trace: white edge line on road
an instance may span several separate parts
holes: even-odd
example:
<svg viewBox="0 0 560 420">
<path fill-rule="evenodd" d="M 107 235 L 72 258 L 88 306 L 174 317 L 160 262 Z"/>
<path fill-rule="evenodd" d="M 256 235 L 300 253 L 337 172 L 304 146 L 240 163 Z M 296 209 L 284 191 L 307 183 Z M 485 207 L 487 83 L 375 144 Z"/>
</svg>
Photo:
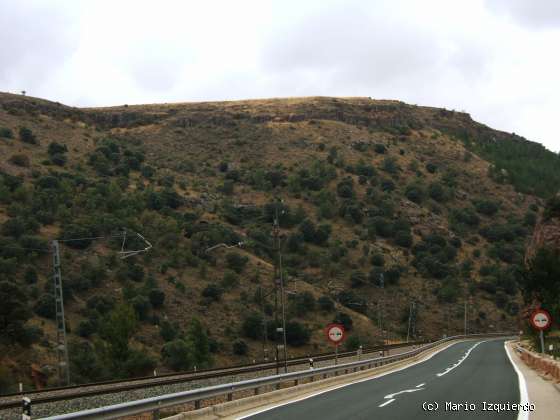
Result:
<svg viewBox="0 0 560 420">
<path fill-rule="evenodd" d="M 524 405 L 529 403 L 529 399 L 528 394 L 526 382 L 524 377 L 521 371 L 517 366 L 513 359 L 507 346 L 508 342 L 504 342 L 504 348 L 507 355 L 518 376 L 519 387 L 520 391 L 520 404 Z M 529 420 L 529 411 L 519 410 L 517 420 Z"/>
<path fill-rule="evenodd" d="M 465 341 L 460 341 L 458 342 L 452 343 L 420 360 L 408 365 L 385 372 L 375 376 L 366 378 L 323 390 L 317 392 L 303 397 L 280 403 L 273 406 L 262 409 L 236 418 L 238 420 L 244 419 L 286 405 L 301 401 L 310 398 L 348 386 L 367 381 L 372 380 L 391 374 L 401 371 L 413 366 L 427 361 L 436 355 L 452 346 Z"/>
<path fill-rule="evenodd" d="M 416 388 L 419 388 L 424 386 L 425 384 L 426 383 L 422 383 L 418 385 L 417 384 Z"/>
<path fill-rule="evenodd" d="M 380 408 L 385 406 L 395 401 L 395 399 L 391 399 L 379 405 L 378 407 L 380 407 Z"/>
</svg>

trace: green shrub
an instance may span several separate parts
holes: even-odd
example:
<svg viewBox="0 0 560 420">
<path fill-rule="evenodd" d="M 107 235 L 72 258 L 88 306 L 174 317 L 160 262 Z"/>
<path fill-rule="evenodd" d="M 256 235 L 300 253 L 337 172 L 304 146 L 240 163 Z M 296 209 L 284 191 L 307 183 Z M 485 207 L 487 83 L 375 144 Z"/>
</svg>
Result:
<svg viewBox="0 0 560 420">
<path fill-rule="evenodd" d="M 28 156 L 21 154 L 14 154 L 16 155 L 12 155 L 9 159 L 9 162 L 17 166 L 24 167 L 29 167 L 30 165 L 30 160 Z"/>
<path fill-rule="evenodd" d="M 437 165 L 431 162 L 428 162 L 425 167 L 428 172 L 433 174 L 434 173 L 436 172 L 438 168 Z"/>
<path fill-rule="evenodd" d="M 25 272 L 24 277 L 26 283 L 29 284 L 33 284 L 37 283 L 38 278 L 36 270 L 32 267 L 28 267 Z"/>
<path fill-rule="evenodd" d="M 86 306 L 89 311 L 96 311 L 101 314 L 105 314 L 111 311 L 115 306 L 115 301 L 113 297 L 100 295 L 95 295 L 87 300 Z"/>
<path fill-rule="evenodd" d="M 189 370 L 193 366 L 192 353 L 192 347 L 185 341 L 181 339 L 176 339 L 165 344 L 162 349 L 163 360 L 166 366 L 176 371 L 184 371 Z"/>
<path fill-rule="evenodd" d="M 238 273 L 242 273 L 246 265 L 249 260 L 247 256 L 243 256 L 236 252 L 229 252 L 226 256 L 226 263 L 228 268 Z"/>
<path fill-rule="evenodd" d="M 92 345 L 88 342 L 73 342 L 70 342 L 69 352 L 72 376 L 72 380 L 78 383 L 89 383 L 111 378 L 112 379 L 115 372 L 109 372 L 109 369 L 101 359 Z"/>
<path fill-rule="evenodd" d="M 352 178 L 345 178 L 344 180 L 340 181 L 337 185 L 337 193 L 339 197 L 349 199 L 347 198 L 352 198 L 354 195 L 353 185 L 353 181 Z"/>
<path fill-rule="evenodd" d="M 225 179 L 221 187 L 219 189 L 223 194 L 228 195 L 233 195 L 234 193 L 234 185 L 235 187 L 234 181 L 227 179 Z"/>
<path fill-rule="evenodd" d="M 347 351 L 355 351 L 359 349 L 362 343 L 362 342 L 359 336 L 355 334 L 351 334 L 345 342 L 345 347 Z"/>
<path fill-rule="evenodd" d="M 410 248 L 412 246 L 413 242 L 413 238 L 410 232 L 404 231 L 397 231 L 394 238 L 395 244 L 402 247 L 406 248 Z"/>
<path fill-rule="evenodd" d="M 161 290 L 156 288 L 151 290 L 150 291 L 148 295 L 149 299 L 149 300 L 153 308 L 158 308 L 162 307 L 165 301 L 165 293 Z"/>
<path fill-rule="evenodd" d="M 382 169 L 387 172 L 391 174 L 395 174 L 399 172 L 400 171 L 400 167 L 398 165 L 396 158 L 392 157 L 385 157 L 382 163 Z"/>
<path fill-rule="evenodd" d="M 254 311 L 252 311 L 244 317 L 241 327 L 241 334 L 245 337 L 253 339 L 261 339 L 263 336 L 263 317 L 261 313 Z"/>
<path fill-rule="evenodd" d="M 535 226 L 537 221 L 537 217 L 536 213 L 531 211 L 527 211 L 525 214 L 524 218 L 524 222 L 525 226 L 532 227 L 534 227 Z"/>
<path fill-rule="evenodd" d="M 445 303 L 456 303 L 460 293 L 460 288 L 458 283 L 451 281 L 447 282 L 441 287 L 437 289 L 437 297 L 440 302 Z"/>
<path fill-rule="evenodd" d="M 122 365 L 122 371 L 124 377 L 140 377 L 145 376 L 152 373 L 157 364 L 156 360 L 144 351 L 136 350 L 132 350 L 128 356 L 126 360 Z"/>
<path fill-rule="evenodd" d="M 19 130 L 19 136 L 20 140 L 26 143 L 32 144 L 36 144 L 38 143 L 36 137 L 33 133 L 32 130 L 26 127 L 21 127 Z"/>
<path fill-rule="evenodd" d="M 93 320 L 89 319 L 87 320 L 82 320 L 79 324 L 77 329 L 77 333 L 80 337 L 87 338 L 89 337 L 97 331 L 97 323 Z"/>
<path fill-rule="evenodd" d="M 50 319 L 55 319 L 56 315 L 55 302 L 54 296 L 51 294 L 43 294 L 39 299 L 35 305 L 34 310 L 36 314 L 42 317 Z"/>
<path fill-rule="evenodd" d="M 543 215 L 545 220 L 556 217 L 560 217 L 560 195 L 556 194 L 549 199 L 547 200 L 544 211 Z"/>
<path fill-rule="evenodd" d="M 351 316 L 346 313 L 342 312 L 338 312 L 332 322 L 342 324 L 344 327 L 345 331 L 351 331 L 353 327 L 353 321 L 351 317 Z"/>
<path fill-rule="evenodd" d="M 221 285 L 224 290 L 231 290 L 239 286 L 240 282 L 239 276 L 234 272 L 230 270 L 225 270 L 225 271 L 222 278 Z"/>
<path fill-rule="evenodd" d="M 13 132 L 11 129 L 4 127 L 0 127 L 0 137 L 3 138 L 7 138 L 12 139 L 13 137 Z"/>
<path fill-rule="evenodd" d="M 287 344 L 294 346 L 302 346 L 308 343 L 310 338 L 311 334 L 310 330 L 300 323 L 296 321 L 291 321 L 286 324 L 286 338 Z"/>
<path fill-rule="evenodd" d="M 52 156 L 58 154 L 63 154 L 67 152 L 68 150 L 66 145 L 60 144 L 56 142 L 51 142 L 48 147 L 47 151 L 50 156 Z"/>
<path fill-rule="evenodd" d="M 26 230 L 26 225 L 23 219 L 19 218 L 20 217 L 16 217 L 10 219 L 3 223 L 1 229 L 1 233 L 6 236 L 10 236 L 15 238 L 19 238 Z"/>
<path fill-rule="evenodd" d="M 248 346 L 244 340 L 238 339 L 239 340 L 235 340 L 232 344 L 232 350 L 234 355 L 243 356 L 247 355 L 249 349 Z"/>
<path fill-rule="evenodd" d="M 472 208 L 465 208 L 461 209 L 452 209 L 451 211 L 450 218 L 452 223 L 461 223 L 471 227 L 475 227 L 479 225 L 480 219 L 479 217 Z"/>
<path fill-rule="evenodd" d="M 303 235 L 300 233 L 296 232 L 289 235 L 286 242 L 286 247 L 288 251 L 288 252 L 295 253 L 299 253 L 303 251 L 303 247 L 304 239 Z"/>
<path fill-rule="evenodd" d="M 498 212 L 499 208 L 499 202 L 494 201 L 490 200 L 479 200 L 474 202 L 476 210 L 478 212 L 487 216 L 492 216 L 496 214 Z"/>
<path fill-rule="evenodd" d="M 398 284 L 399 280 L 401 276 L 401 268 L 398 266 L 393 266 L 391 267 L 385 271 L 384 276 L 385 281 L 387 285 L 393 285 Z"/>
<path fill-rule="evenodd" d="M 179 336 L 180 334 L 179 328 L 176 324 L 172 324 L 172 323 L 166 320 L 165 320 L 161 322 L 159 330 L 160 331 L 160 335 L 163 339 L 164 341 L 168 342 L 173 340 Z"/>
<path fill-rule="evenodd" d="M 151 308 L 150 301 L 145 296 L 139 295 L 130 300 L 130 304 L 131 304 L 139 320 L 144 321 L 148 319 L 149 312 Z"/>
<path fill-rule="evenodd" d="M 414 184 L 410 184 L 406 187 L 405 194 L 405 195 L 409 200 L 414 202 L 418 204 L 422 203 L 425 197 L 425 193 L 423 188 L 420 184 L 416 183 L 412 183 Z"/>
<path fill-rule="evenodd" d="M 377 253 L 376 253 L 372 255 L 371 260 L 371 264 L 378 267 L 383 267 L 384 263 L 385 263 L 383 254 Z"/>
<path fill-rule="evenodd" d="M 299 231 L 300 231 L 305 241 L 314 243 L 318 245 L 323 245 L 327 242 L 330 235 L 332 229 L 330 224 L 322 224 L 317 227 L 315 225 L 310 219 L 306 219 L 302 221 L 299 227 Z"/>
<path fill-rule="evenodd" d="M 296 316 L 305 316 L 306 314 L 315 310 L 316 301 L 312 293 L 308 291 L 304 291 L 304 292 L 296 294 L 294 297 L 290 296 L 291 305 Z"/>
<path fill-rule="evenodd" d="M 318 306 L 321 311 L 326 312 L 332 312 L 335 308 L 335 307 L 334 303 L 330 297 L 326 296 L 321 296 L 317 301 Z"/>
<path fill-rule="evenodd" d="M 63 166 L 65 165 L 67 161 L 67 157 L 65 155 L 58 153 L 60 154 L 56 154 L 52 155 L 50 159 L 52 163 L 58 166 Z"/>
<path fill-rule="evenodd" d="M 6 343 L 22 341 L 22 337 L 20 332 L 24 327 L 25 322 L 32 316 L 28 308 L 28 300 L 24 290 L 14 283 L 6 280 L 0 280 L 0 342 Z M 52 307 L 54 312 L 54 301 L 52 301 Z"/>
<path fill-rule="evenodd" d="M 429 185 L 428 193 L 429 191 L 429 196 L 434 200 L 441 203 L 447 201 L 449 197 L 449 193 L 448 192 L 441 183 L 437 182 L 434 182 Z"/>
<path fill-rule="evenodd" d="M 211 301 L 215 301 L 216 302 L 220 300 L 222 295 L 223 291 L 218 285 L 214 284 L 209 284 L 202 292 L 202 297 L 203 297 Z"/>
<path fill-rule="evenodd" d="M 379 154 L 385 154 L 387 149 L 386 150 L 386 146 L 384 144 L 380 144 L 378 143 L 374 145 L 374 151 Z"/>
<path fill-rule="evenodd" d="M 367 225 L 368 229 L 374 232 L 378 235 L 385 238 L 391 238 L 394 234 L 394 225 L 390 220 L 385 217 L 381 216 L 377 216 L 368 220 Z"/>
</svg>

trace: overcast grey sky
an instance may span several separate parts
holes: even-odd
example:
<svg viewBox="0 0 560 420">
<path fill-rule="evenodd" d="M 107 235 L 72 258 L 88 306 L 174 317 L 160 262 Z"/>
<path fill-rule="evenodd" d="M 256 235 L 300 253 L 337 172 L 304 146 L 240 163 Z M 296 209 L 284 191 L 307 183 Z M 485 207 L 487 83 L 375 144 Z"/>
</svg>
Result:
<svg viewBox="0 0 560 420">
<path fill-rule="evenodd" d="M 18 92 L 25 89 L 28 94 L 77 106 L 103 106 L 123 104 L 319 95 L 332 96 L 367 96 L 467 111 L 477 120 L 498 129 L 517 133 L 559 152 L 560 146 L 556 126 L 559 115 L 560 79 L 560 0 L 370 0 L 358 1 L 304 0 L 254 1 L 232 0 L 215 1 L 127 0 L 0 0 L 0 91 Z"/>
</svg>

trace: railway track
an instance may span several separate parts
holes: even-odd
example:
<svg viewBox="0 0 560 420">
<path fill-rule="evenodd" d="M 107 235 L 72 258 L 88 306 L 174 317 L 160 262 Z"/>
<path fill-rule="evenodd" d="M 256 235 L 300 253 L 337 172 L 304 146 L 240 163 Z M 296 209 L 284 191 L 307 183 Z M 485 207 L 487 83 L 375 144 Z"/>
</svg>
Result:
<svg viewBox="0 0 560 420">
<path fill-rule="evenodd" d="M 236 366 L 224 368 L 218 368 L 186 372 L 165 374 L 152 377 L 143 377 L 124 380 L 118 380 L 78 385 L 27 391 L 20 393 L 5 394 L 0 396 L 0 418 L 2 410 L 14 409 L 21 407 L 21 397 L 25 396 L 31 399 L 34 406 L 42 404 L 123 392 L 190 382 L 223 377 L 228 377 L 262 371 L 276 370 L 277 362 L 262 363 Z M 423 342 L 411 342 L 379 346 L 375 346 L 363 349 L 363 354 L 367 354 L 421 344 Z M 314 364 L 335 359 L 334 353 L 322 353 L 313 355 Z M 309 357 L 296 357 L 288 359 L 288 366 L 308 365 Z M 338 354 L 338 358 L 356 357 L 356 351 L 342 352 Z M 283 370 L 283 361 L 280 361 L 280 370 Z"/>
</svg>

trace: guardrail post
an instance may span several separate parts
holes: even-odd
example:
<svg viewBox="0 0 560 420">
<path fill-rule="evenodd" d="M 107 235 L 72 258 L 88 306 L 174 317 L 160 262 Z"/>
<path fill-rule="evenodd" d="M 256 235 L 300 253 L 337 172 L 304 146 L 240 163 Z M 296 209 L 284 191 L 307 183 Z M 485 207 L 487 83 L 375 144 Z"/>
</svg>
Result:
<svg viewBox="0 0 560 420">
<path fill-rule="evenodd" d="M 23 397 L 22 400 L 22 420 L 31 420 L 31 400 L 27 397 Z"/>
<path fill-rule="evenodd" d="M 201 408 L 201 404 L 200 400 L 195 400 L 194 404 L 195 406 L 195 410 L 197 410 Z"/>
<path fill-rule="evenodd" d="M 257 386 L 254 390 L 254 395 L 259 395 L 259 389 Z"/>
<path fill-rule="evenodd" d="M 294 384 L 294 386 L 298 386 L 299 384 L 299 380 L 297 379 L 295 379 Z"/>
<path fill-rule="evenodd" d="M 227 401 L 229 402 L 233 400 L 233 396 L 232 393 L 228 393 L 227 396 Z"/>
</svg>

